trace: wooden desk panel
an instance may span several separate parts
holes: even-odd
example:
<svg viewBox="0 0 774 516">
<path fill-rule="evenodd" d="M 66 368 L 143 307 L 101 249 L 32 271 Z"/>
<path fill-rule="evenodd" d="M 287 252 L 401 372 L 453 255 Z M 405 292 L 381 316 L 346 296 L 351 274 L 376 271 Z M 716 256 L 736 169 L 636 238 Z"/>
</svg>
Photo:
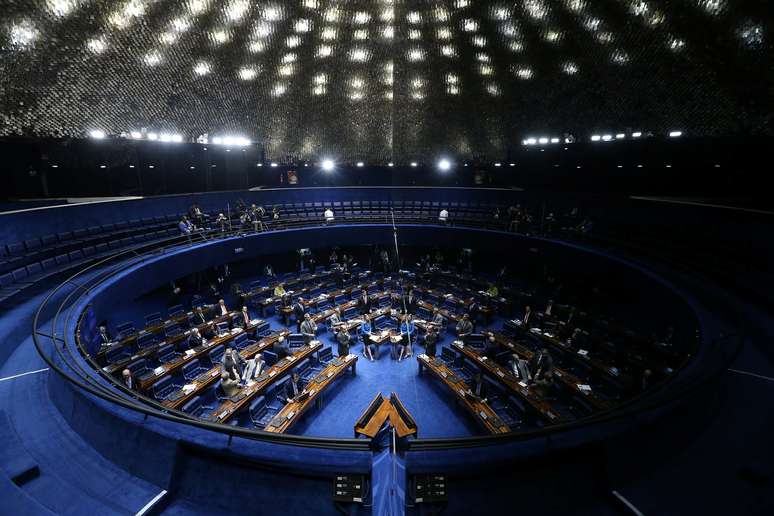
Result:
<svg viewBox="0 0 774 516">
<path fill-rule="evenodd" d="M 178 409 L 195 396 L 199 394 L 215 383 L 220 378 L 221 370 L 221 364 L 213 366 L 209 371 L 201 375 L 193 381 L 187 384 L 195 387 L 187 392 L 182 388 L 177 392 L 182 392 L 182 397 L 178 398 L 173 401 L 167 400 L 162 403 L 165 407 L 169 408 Z M 290 332 L 286 328 L 264 338 L 240 351 L 240 356 L 246 360 L 252 359 L 256 354 L 274 346 L 280 336 L 287 337 Z"/>
<path fill-rule="evenodd" d="M 493 410 L 484 400 L 473 399 L 466 395 L 470 390 L 468 385 L 443 363 L 439 359 L 435 361 L 426 355 L 422 354 L 417 357 L 420 368 L 420 374 L 423 367 L 430 371 L 446 385 L 456 397 L 457 399 L 482 426 L 492 434 L 498 434 L 507 433 L 511 431 L 509 427 L 503 423 Z"/>
<path fill-rule="evenodd" d="M 298 421 L 303 414 L 319 397 L 323 390 L 329 386 L 349 368 L 352 367 L 353 371 L 358 359 L 356 355 L 351 354 L 346 356 L 343 360 L 336 359 L 327 366 L 314 378 L 309 383 L 305 388 L 303 392 L 310 392 L 309 396 L 304 400 L 299 402 L 295 401 L 286 404 L 283 408 L 272 420 L 266 427 L 264 431 L 275 433 L 286 433 L 290 427 Z"/>
<path fill-rule="evenodd" d="M 188 330 L 177 335 L 170 337 L 165 340 L 147 347 L 127 358 L 118 362 L 106 365 L 101 369 L 112 376 L 125 368 L 129 364 L 142 358 L 150 358 L 154 356 L 162 346 L 169 344 L 175 344 L 187 338 L 192 330 Z M 239 312 L 234 311 L 224 316 L 219 316 L 211 321 L 197 325 L 196 327 L 200 332 L 204 332 L 206 328 L 218 323 L 226 321 L 236 316 Z"/>
<path fill-rule="evenodd" d="M 242 388 L 237 396 L 224 402 L 217 408 L 212 413 L 211 421 L 216 422 L 225 423 L 244 408 L 248 407 L 251 402 L 258 394 L 262 392 L 270 385 L 281 378 L 302 361 L 316 352 L 322 349 L 323 345 L 320 341 L 314 340 L 308 345 L 304 345 L 292 355 L 284 358 L 268 369 L 261 376 L 265 375 L 265 379 L 261 381 L 254 381 Z"/>
<path fill-rule="evenodd" d="M 453 341 L 452 346 L 485 370 L 492 376 L 527 403 L 541 416 L 552 424 L 556 424 L 568 421 L 569 419 L 561 415 L 560 412 L 553 408 L 549 402 L 542 398 L 532 387 L 516 378 L 505 368 L 501 366 L 490 358 L 485 358 L 471 348 L 458 341 Z"/>
<path fill-rule="evenodd" d="M 614 404 L 608 400 L 601 398 L 594 392 L 589 390 L 584 390 L 578 386 L 587 384 L 571 373 L 554 365 L 554 374 L 564 385 L 577 394 L 583 399 L 587 401 L 598 410 L 607 410 L 613 407 Z M 494 336 L 495 340 L 498 344 L 511 350 L 521 358 L 528 361 L 532 358 L 535 352 L 502 334 L 498 334 L 489 332 L 487 335 Z"/>
</svg>

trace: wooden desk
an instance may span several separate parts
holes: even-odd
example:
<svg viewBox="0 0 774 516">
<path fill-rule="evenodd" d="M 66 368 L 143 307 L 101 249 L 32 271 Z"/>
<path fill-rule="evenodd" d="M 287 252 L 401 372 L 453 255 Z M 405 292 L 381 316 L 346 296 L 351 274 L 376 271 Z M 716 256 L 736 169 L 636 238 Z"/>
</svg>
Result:
<svg viewBox="0 0 774 516">
<path fill-rule="evenodd" d="M 630 379 L 617 368 L 589 355 L 581 355 L 563 342 L 552 335 L 544 333 L 538 329 L 534 328 L 527 330 L 516 324 L 515 321 L 510 321 L 509 327 L 515 329 L 520 332 L 559 351 L 565 356 L 571 357 L 575 361 L 589 365 L 592 369 L 604 374 L 609 378 L 613 380 L 616 385 L 629 385 Z"/>
<path fill-rule="evenodd" d="M 195 396 L 199 394 L 215 383 L 220 378 L 221 370 L 221 365 L 216 363 L 208 372 L 204 373 L 186 385 L 193 385 L 193 389 L 188 388 L 188 392 L 182 388 L 178 391 L 183 394 L 174 401 L 166 400 L 161 403 L 168 408 L 178 409 Z M 274 346 L 280 336 L 285 337 L 291 333 L 286 329 L 283 329 L 254 343 L 240 351 L 240 356 L 246 360 L 252 359 L 256 354 Z"/>
<path fill-rule="evenodd" d="M 470 390 L 467 384 L 439 359 L 434 360 L 426 355 L 422 354 L 417 356 L 420 373 L 421 375 L 423 368 L 430 371 L 448 387 L 463 407 L 488 431 L 493 434 L 507 433 L 511 431 L 485 401 L 469 396 Z"/>
<path fill-rule="evenodd" d="M 253 381 L 242 388 L 236 396 L 224 402 L 214 410 L 209 420 L 216 422 L 225 423 L 244 408 L 248 407 L 252 400 L 269 386 L 282 377 L 307 357 L 324 347 L 320 341 L 314 340 L 298 349 L 293 355 L 284 358 L 268 369 L 260 376 L 265 378 L 260 381 Z"/>
<path fill-rule="evenodd" d="M 516 394 L 530 406 L 545 420 L 553 424 L 565 422 L 570 420 L 559 412 L 532 387 L 516 378 L 505 368 L 496 363 L 495 361 L 488 357 L 484 360 L 483 356 L 471 348 L 458 341 L 454 341 L 451 346 L 470 359 L 511 391 Z"/>
<path fill-rule="evenodd" d="M 167 325 L 189 320 L 195 314 L 193 310 L 189 312 L 172 317 L 161 323 L 147 327 L 132 334 L 109 346 L 104 345 L 96 352 L 95 359 L 99 365 L 106 365 L 106 360 L 105 356 L 107 352 L 118 347 L 124 347 L 135 344 L 139 337 L 149 334 L 154 334 L 161 333 Z M 206 317 L 217 307 L 214 305 L 206 305 L 201 308 Z"/>
<path fill-rule="evenodd" d="M 581 388 L 580 385 L 588 385 L 576 376 L 569 372 L 554 365 L 554 376 L 558 378 L 560 382 L 572 391 L 588 402 L 598 410 L 607 410 L 613 407 L 614 404 L 608 400 L 599 397 L 595 392 Z M 521 358 L 528 361 L 533 357 L 534 352 L 504 335 L 489 332 L 486 335 L 494 336 L 496 343 L 511 350 Z"/>
<path fill-rule="evenodd" d="M 454 313 L 446 309 L 438 307 L 426 301 L 422 300 L 417 303 L 417 306 L 421 307 L 431 312 L 437 309 L 440 314 L 448 321 L 457 322 L 462 318 Z"/>
<path fill-rule="evenodd" d="M 265 431 L 276 433 L 285 433 L 321 395 L 322 391 L 330 385 L 350 367 L 355 374 L 355 366 L 358 359 L 356 355 L 351 354 L 341 359 L 335 359 L 307 384 L 303 392 L 309 392 L 309 396 L 302 401 L 292 401 L 286 404 L 265 428 Z"/>
<path fill-rule="evenodd" d="M 355 439 L 360 435 L 364 435 L 373 439 L 388 419 L 390 422 L 390 426 L 394 427 L 398 437 L 404 438 L 410 435 L 417 435 L 418 430 L 415 422 L 405 409 L 395 393 L 393 392 L 390 399 L 386 399 L 380 392 L 372 401 L 368 407 L 355 424 L 354 429 Z M 402 417 L 401 412 L 405 413 L 407 421 Z"/>
<path fill-rule="evenodd" d="M 187 339 L 192 330 L 188 330 L 177 335 L 170 337 L 163 341 L 146 347 L 129 357 L 117 362 L 105 366 L 101 369 L 107 373 L 113 375 L 119 372 L 127 365 L 142 358 L 153 358 L 161 347 L 168 344 L 175 344 L 183 340 Z M 219 316 L 211 321 L 197 325 L 196 328 L 202 333 L 213 324 L 217 324 L 219 322 L 223 322 L 237 316 L 238 312 L 234 311 L 224 316 Z"/>
</svg>

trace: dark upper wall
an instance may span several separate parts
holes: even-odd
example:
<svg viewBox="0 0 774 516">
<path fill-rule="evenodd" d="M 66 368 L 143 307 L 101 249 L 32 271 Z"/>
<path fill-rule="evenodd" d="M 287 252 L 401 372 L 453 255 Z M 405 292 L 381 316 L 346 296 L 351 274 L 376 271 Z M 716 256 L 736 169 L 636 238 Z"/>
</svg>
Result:
<svg viewBox="0 0 774 516">
<path fill-rule="evenodd" d="M 363 168 L 340 163 L 332 173 L 323 172 L 315 162 L 281 165 L 292 162 L 278 157 L 266 157 L 261 147 L 233 148 L 211 145 L 140 142 L 124 139 L 88 140 L 67 140 L 16 138 L 0 139 L 4 188 L 0 197 L 17 198 L 140 195 L 144 196 L 268 187 L 288 186 L 288 171 L 296 171 L 301 186 L 511 186 L 552 191 L 655 193 L 662 195 L 754 195 L 766 181 L 767 173 L 759 167 L 772 143 L 771 139 L 742 140 L 738 139 L 646 138 L 637 140 L 525 146 L 519 144 L 479 163 L 467 156 L 448 156 L 458 164 L 446 173 L 440 173 L 435 166 L 439 156 L 433 152 L 414 158 L 419 166 L 411 167 L 409 161 L 396 161 L 395 167 L 388 167 L 386 162 L 366 162 Z M 277 161 L 281 166 L 271 167 L 271 161 Z"/>
</svg>

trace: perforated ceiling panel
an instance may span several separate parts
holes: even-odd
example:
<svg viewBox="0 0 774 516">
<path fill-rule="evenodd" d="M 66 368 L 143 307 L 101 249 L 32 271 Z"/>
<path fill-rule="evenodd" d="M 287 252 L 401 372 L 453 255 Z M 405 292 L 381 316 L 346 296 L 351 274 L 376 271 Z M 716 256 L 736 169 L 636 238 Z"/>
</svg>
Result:
<svg viewBox="0 0 774 516">
<path fill-rule="evenodd" d="M 314 157 L 324 155 L 341 160 L 403 161 L 444 154 L 496 156 L 528 135 L 560 135 L 567 132 L 583 137 L 597 131 L 643 130 L 657 133 L 677 129 L 696 135 L 725 134 L 741 131 L 772 132 L 772 21 L 765 1 L 689 0 L 531 0 L 509 1 L 453 0 L 395 1 L 300 0 L 0 0 L 0 117 L 0 134 L 26 133 L 60 136 L 82 136 L 96 128 L 114 134 L 136 131 L 167 132 L 190 140 L 202 135 L 242 135 L 264 146 L 270 156 Z"/>
</svg>

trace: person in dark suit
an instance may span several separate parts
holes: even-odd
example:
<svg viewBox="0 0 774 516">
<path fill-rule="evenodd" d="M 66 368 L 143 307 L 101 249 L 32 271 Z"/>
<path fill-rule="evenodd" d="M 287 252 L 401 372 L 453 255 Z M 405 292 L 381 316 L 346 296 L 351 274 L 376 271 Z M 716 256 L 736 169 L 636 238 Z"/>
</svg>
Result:
<svg viewBox="0 0 774 516">
<path fill-rule="evenodd" d="M 305 316 L 305 308 L 303 304 L 303 298 L 299 297 L 296 301 L 292 306 L 292 310 L 296 321 L 297 333 L 301 333 L 301 325 L 304 320 Z"/>
<path fill-rule="evenodd" d="M 284 336 L 280 336 L 273 346 L 273 351 L 277 356 L 279 360 L 287 356 L 290 356 L 291 354 L 289 347 L 289 343 L 287 341 Z"/>
<path fill-rule="evenodd" d="M 546 348 L 542 348 L 541 350 L 534 354 L 529 364 L 529 369 L 534 380 L 536 381 L 543 377 L 547 373 L 553 371 L 553 359 Z"/>
<path fill-rule="evenodd" d="M 205 315 L 201 306 L 195 308 L 195 310 L 193 316 L 193 324 L 195 325 L 199 325 L 207 323 L 207 319 Z"/>
<path fill-rule="evenodd" d="M 135 385 L 133 375 L 129 369 L 124 369 L 122 372 L 122 381 L 125 386 L 126 387 L 131 390 L 135 390 Z"/>
<path fill-rule="evenodd" d="M 526 305 L 525 309 L 525 313 L 523 318 L 522 319 L 522 327 L 526 329 L 530 328 L 532 324 L 532 314 L 531 307 Z"/>
<path fill-rule="evenodd" d="M 189 349 L 193 349 L 198 347 L 204 344 L 205 340 L 202 336 L 197 328 L 192 328 L 187 340 L 187 345 Z"/>
<path fill-rule="evenodd" d="M 303 392 L 304 386 L 298 372 L 294 371 L 291 376 L 289 380 L 285 383 L 284 390 L 284 395 L 287 403 L 291 403 L 295 398 Z"/>
<path fill-rule="evenodd" d="M 470 320 L 469 314 L 465 313 L 461 319 L 456 326 L 456 331 L 460 339 L 464 342 L 469 335 L 473 332 L 473 325 Z"/>
<path fill-rule="evenodd" d="M 316 338 L 317 325 L 311 318 L 310 313 L 304 313 L 304 319 L 300 326 L 300 333 L 303 335 L 305 343 L 307 344 Z"/>
<path fill-rule="evenodd" d="M 470 392 L 472 394 L 478 398 L 483 402 L 487 402 L 486 395 L 486 385 L 483 380 L 482 373 L 478 370 L 471 381 Z"/>
<path fill-rule="evenodd" d="M 249 327 L 251 319 L 250 318 L 247 306 L 243 306 L 240 313 L 238 320 L 241 327 L 246 330 Z"/>
<path fill-rule="evenodd" d="M 226 307 L 225 302 L 222 298 L 218 302 L 217 314 L 220 316 L 224 316 L 228 314 L 229 312 L 228 308 Z"/>
<path fill-rule="evenodd" d="M 328 320 L 331 327 L 332 328 L 334 328 L 341 324 L 342 324 L 340 309 L 338 307 L 336 308 L 335 308 L 332 314 L 329 318 Z"/>
<path fill-rule="evenodd" d="M 425 354 L 431 357 L 435 357 L 436 355 L 437 344 L 438 336 L 437 330 L 431 326 L 430 326 L 425 337 Z"/>
<path fill-rule="evenodd" d="M 337 333 L 336 338 L 338 344 L 337 349 L 338 356 L 342 357 L 348 355 L 352 339 L 349 333 L 346 328 L 342 327 Z"/>
<path fill-rule="evenodd" d="M 367 290 L 365 288 L 360 296 L 359 296 L 357 305 L 361 314 L 366 314 L 370 313 L 372 306 Z"/>
<path fill-rule="evenodd" d="M 235 348 L 228 348 L 224 354 L 221 363 L 221 371 L 227 373 L 232 378 L 241 379 L 244 370 L 247 365 L 246 360 L 239 354 Z"/>
<path fill-rule="evenodd" d="M 413 289 L 409 289 L 409 290 L 403 298 L 402 303 L 403 307 L 408 314 L 412 314 L 416 313 L 417 307 L 417 301 L 418 301 L 416 297 Z"/>
<path fill-rule="evenodd" d="M 107 330 L 107 329 L 104 325 L 100 325 L 102 326 L 99 326 L 99 340 L 101 345 L 104 346 L 110 344 L 112 340 L 110 335 Z"/>
</svg>

